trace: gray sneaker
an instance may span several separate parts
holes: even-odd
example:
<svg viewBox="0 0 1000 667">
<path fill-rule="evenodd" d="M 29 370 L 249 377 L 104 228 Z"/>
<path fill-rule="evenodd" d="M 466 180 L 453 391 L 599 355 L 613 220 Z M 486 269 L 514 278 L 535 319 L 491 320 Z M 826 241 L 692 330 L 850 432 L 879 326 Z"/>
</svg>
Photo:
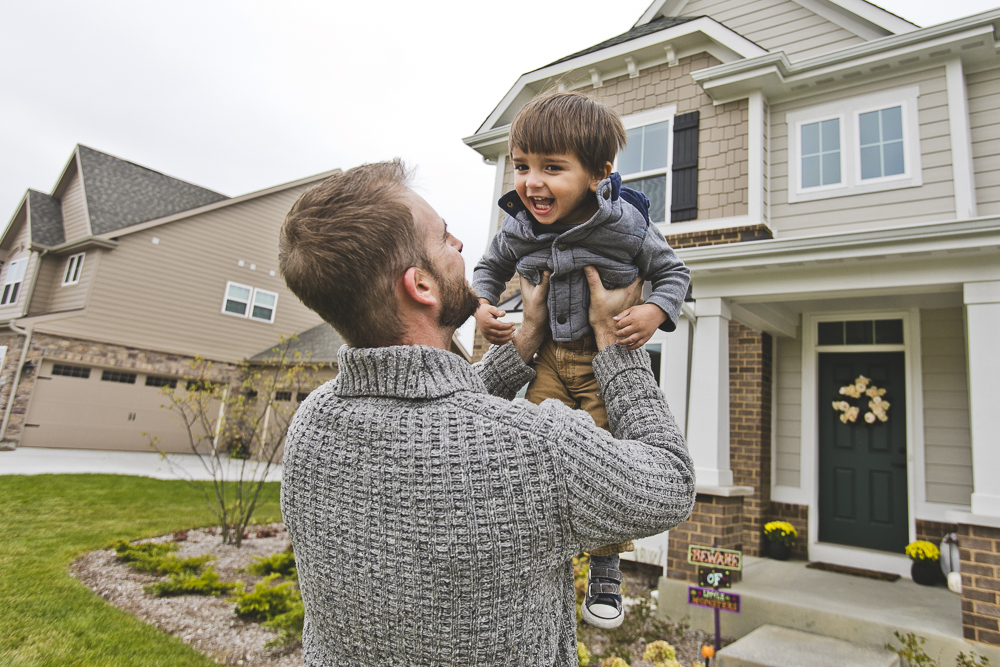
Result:
<svg viewBox="0 0 1000 667">
<path fill-rule="evenodd" d="M 596 567 L 591 567 L 589 571 L 589 579 L 587 593 L 581 608 L 582 617 L 584 621 L 593 626 L 603 629 L 613 629 L 618 627 L 623 623 L 624 615 L 620 585 L 622 580 L 622 575 L 619 569 Z"/>
</svg>

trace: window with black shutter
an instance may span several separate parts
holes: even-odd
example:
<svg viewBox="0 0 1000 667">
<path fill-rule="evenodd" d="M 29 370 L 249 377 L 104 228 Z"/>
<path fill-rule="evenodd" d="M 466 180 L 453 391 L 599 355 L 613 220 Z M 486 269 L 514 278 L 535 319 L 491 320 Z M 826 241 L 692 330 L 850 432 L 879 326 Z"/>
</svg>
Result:
<svg viewBox="0 0 1000 667">
<path fill-rule="evenodd" d="M 672 170 L 673 174 L 671 197 L 671 222 L 676 222 L 697 219 L 699 111 L 694 111 L 689 113 L 676 116 L 674 120 L 674 146 Z"/>
</svg>

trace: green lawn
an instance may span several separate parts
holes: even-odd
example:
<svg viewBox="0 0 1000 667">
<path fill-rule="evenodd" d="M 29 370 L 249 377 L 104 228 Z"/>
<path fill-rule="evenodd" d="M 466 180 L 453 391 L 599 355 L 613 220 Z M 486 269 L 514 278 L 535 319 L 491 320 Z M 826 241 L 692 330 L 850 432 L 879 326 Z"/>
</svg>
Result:
<svg viewBox="0 0 1000 667">
<path fill-rule="evenodd" d="M 105 547 L 115 538 L 133 540 L 191 527 L 213 524 L 202 495 L 183 482 L 111 475 L 42 475 L 38 476 L 0 476 L 0 666 L 111 666 L 115 667 L 206 666 L 215 663 L 174 638 L 107 604 L 68 574 L 68 566 L 78 555 Z M 256 517 L 261 523 L 280 520 L 276 483 L 269 485 L 267 500 L 261 505 Z"/>
</svg>

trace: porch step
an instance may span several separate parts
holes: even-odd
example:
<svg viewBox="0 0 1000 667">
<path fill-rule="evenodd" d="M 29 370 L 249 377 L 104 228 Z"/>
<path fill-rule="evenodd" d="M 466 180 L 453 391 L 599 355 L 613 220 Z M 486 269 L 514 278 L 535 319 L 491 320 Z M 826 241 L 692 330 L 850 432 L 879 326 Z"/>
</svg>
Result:
<svg viewBox="0 0 1000 667">
<path fill-rule="evenodd" d="M 738 641 L 721 650 L 717 655 L 717 667 L 843 667 L 849 665 L 853 667 L 899 667 L 899 658 L 893 653 L 861 646 L 837 639 L 774 625 L 763 625 Z"/>
</svg>

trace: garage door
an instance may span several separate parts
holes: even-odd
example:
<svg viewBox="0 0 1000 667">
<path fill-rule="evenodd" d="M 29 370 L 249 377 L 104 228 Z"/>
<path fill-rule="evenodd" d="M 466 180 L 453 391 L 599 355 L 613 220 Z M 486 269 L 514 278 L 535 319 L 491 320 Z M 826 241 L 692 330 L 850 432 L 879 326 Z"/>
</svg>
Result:
<svg viewBox="0 0 1000 667">
<path fill-rule="evenodd" d="M 148 434 L 159 436 L 158 448 L 171 452 L 190 452 L 190 446 L 183 423 L 175 411 L 159 406 L 170 403 L 160 390 L 165 383 L 178 380 L 149 374 L 63 363 L 43 360 L 30 404 L 20 446 L 136 451 L 151 451 Z M 184 389 L 184 381 L 180 380 L 180 389 Z"/>
</svg>

